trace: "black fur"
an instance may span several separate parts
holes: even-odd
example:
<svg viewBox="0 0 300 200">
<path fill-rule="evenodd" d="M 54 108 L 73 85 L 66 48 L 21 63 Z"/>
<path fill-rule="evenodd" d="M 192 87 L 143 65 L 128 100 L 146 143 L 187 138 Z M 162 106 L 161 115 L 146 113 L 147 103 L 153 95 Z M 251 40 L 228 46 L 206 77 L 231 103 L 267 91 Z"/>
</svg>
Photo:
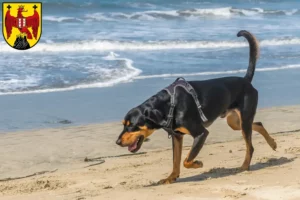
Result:
<svg viewBox="0 0 300 200">
<path fill-rule="evenodd" d="M 254 37 L 253 35 L 246 31 L 242 30 L 237 35 L 238 37 L 242 36 L 246 38 L 248 40 L 250 48 L 249 64 L 247 72 L 245 76 L 245 80 L 246 79 L 251 82 L 253 78 L 255 70 L 256 62 L 257 59 L 259 55 L 259 50 L 258 46 L 257 41 Z"/>
</svg>

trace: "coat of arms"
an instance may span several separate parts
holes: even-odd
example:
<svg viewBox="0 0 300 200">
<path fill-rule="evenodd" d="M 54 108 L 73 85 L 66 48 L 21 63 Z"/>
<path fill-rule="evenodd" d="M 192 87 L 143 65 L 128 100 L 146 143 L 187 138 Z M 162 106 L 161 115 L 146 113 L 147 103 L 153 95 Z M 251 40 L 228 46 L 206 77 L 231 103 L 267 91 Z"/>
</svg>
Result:
<svg viewBox="0 0 300 200">
<path fill-rule="evenodd" d="M 42 7 L 42 3 L 32 2 L 24 2 L 20 3 L 12 2 L 4 2 L 2 7 L 3 15 L 3 30 L 2 30 L 4 38 L 9 45 L 14 48 L 20 50 L 25 50 L 30 48 L 34 46 L 39 40 L 41 36 L 41 32 L 42 26 L 41 21 Z"/>
</svg>

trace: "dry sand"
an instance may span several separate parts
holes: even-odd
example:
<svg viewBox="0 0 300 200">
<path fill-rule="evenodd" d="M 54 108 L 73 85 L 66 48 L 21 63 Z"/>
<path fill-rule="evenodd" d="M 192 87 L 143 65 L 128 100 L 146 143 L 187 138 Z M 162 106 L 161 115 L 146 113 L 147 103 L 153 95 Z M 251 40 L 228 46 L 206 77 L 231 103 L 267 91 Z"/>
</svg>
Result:
<svg viewBox="0 0 300 200">
<path fill-rule="evenodd" d="M 182 167 L 180 177 L 176 183 L 169 185 L 156 186 L 155 182 L 168 176 L 172 169 L 172 160 L 171 141 L 163 131 L 155 132 L 148 142 L 144 143 L 140 151 L 147 153 L 129 156 L 104 158 L 105 163 L 98 165 L 87 167 L 92 164 L 96 164 L 100 161 L 90 162 L 84 162 L 84 157 L 93 158 L 103 156 L 113 156 L 128 153 L 127 149 L 115 146 L 115 140 L 121 130 L 120 123 L 100 124 L 53 129 L 49 129 L 0 134 L 0 150 L 1 154 L 0 179 L 20 177 L 44 171 L 56 171 L 17 180 L 0 181 L 0 199 L 19 199 L 23 200 L 54 199 L 123 199 L 127 200 L 140 199 L 197 199 L 201 200 L 210 199 L 245 199 L 296 200 L 300 199 L 300 160 L 296 158 L 300 157 L 300 106 L 293 106 L 258 110 L 256 121 L 262 121 L 266 128 L 276 140 L 278 147 L 277 151 L 273 151 L 259 134 L 253 133 L 253 143 L 255 150 L 251 166 L 251 171 L 242 173 L 237 170 L 242 163 L 245 155 L 245 145 L 240 132 L 231 130 L 226 124 L 224 119 L 217 120 L 209 129 L 210 133 L 206 144 L 197 159 L 203 161 L 204 167 L 200 169 L 186 169 Z M 192 139 L 186 136 L 184 144 L 183 159 L 188 152 Z"/>
</svg>

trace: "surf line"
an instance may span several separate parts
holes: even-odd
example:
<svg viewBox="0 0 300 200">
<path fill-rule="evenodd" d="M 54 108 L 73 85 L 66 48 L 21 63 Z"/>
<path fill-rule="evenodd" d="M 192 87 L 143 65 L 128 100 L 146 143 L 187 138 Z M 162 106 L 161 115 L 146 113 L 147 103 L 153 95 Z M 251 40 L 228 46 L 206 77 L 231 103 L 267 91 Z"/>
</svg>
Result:
<svg viewBox="0 0 300 200">
<path fill-rule="evenodd" d="M 134 77 L 133 79 L 142 79 L 161 78 L 175 77 L 186 76 L 202 76 L 217 75 L 236 74 L 240 73 L 244 73 L 247 71 L 244 69 L 239 69 L 241 70 L 236 70 L 220 71 L 202 72 L 188 73 L 184 73 L 166 74 L 148 75 L 144 75 Z M 298 65 L 289 65 L 278 67 L 261 68 L 257 68 L 256 71 L 261 72 L 274 71 L 292 69 L 298 69 L 300 68 L 300 64 Z"/>
</svg>

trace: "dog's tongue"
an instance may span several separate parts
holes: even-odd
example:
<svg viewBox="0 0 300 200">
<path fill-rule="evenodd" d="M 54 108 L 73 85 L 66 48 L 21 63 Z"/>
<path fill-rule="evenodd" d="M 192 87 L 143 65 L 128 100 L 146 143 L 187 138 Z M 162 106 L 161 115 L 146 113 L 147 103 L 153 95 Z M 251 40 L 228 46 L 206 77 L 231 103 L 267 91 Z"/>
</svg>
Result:
<svg viewBox="0 0 300 200">
<path fill-rule="evenodd" d="M 131 151 L 135 150 L 137 148 L 137 144 L 138 140 L 136 141 L 132 144 L 133 145 L 128 146 L 128 150 Z"/>
</svg>

